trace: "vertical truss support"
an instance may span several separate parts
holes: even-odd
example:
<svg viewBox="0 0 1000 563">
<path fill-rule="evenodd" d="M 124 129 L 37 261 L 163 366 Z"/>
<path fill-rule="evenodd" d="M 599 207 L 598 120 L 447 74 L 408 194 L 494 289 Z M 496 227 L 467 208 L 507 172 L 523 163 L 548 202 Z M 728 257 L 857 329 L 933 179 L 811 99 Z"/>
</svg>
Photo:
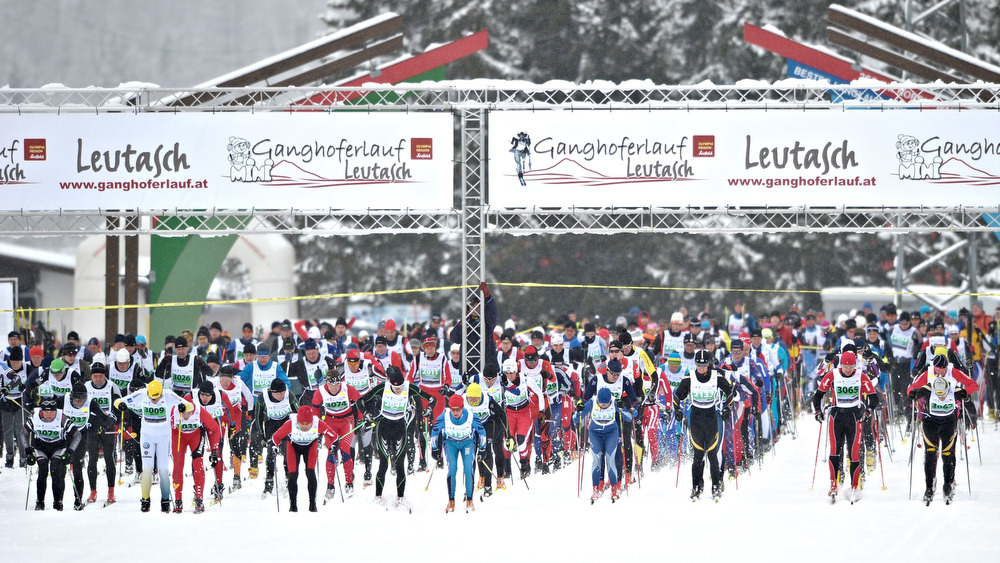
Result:
<svg viewBox="0 0 1000 563">
<path fill-rule="evenodd" d="M 461 195 L 462 263 L 462 307 L 463 311 L 472 298 L 478 296 L 478 284 L 485 279 L 485 243 L 486 195 L 485 191 L 486 139 L 486 109 L 460 109 L 459 113 L 461 125 Z M 472 366 L 469 361 L 468 338 L 469 322 L 463 322 L 462 358 L 463 362 L 462 373 L 466 374 L 472 371 L 481 372 L 482 365 Z M 480 349 L 478 356 L 481 361 L 485 359 L 487 336 L 492 334 L 493 327 L 486 327 L 483 321 L 478 324 Z M 479 319 L 485 319 L 483 312 L 484 303 L 480 302 Z"/>
</svg>

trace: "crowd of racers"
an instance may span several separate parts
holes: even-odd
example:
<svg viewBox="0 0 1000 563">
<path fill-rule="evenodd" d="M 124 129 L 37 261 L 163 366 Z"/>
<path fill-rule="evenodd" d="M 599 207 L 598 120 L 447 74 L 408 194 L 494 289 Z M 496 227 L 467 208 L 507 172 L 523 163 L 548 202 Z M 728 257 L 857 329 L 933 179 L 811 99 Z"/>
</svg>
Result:
<svg viewBox="0 0 1000 563">
<path fill-rule="evenodd" d="M 289 510 L 297 510 L 298 476 L 305 473 L 310 511 L 317 510 L 319 464 L 325 468 L 328 500 L 343 474 L 342 494 L 354 494 L 356 473 L 380 503 L 390 469 L 395 475 L 395 495 L 383 503 L 405 507 L 406 476 L 448 460 L 449 512 L 461 487 L 466 510 L 472 510 L 474 490 L 487 497 L 517 479 L 564 469 L 590 450 L 592 502 L 609 492 L 613 501 L 648 468 L 654 472 L 692 458 L 692 499 L 702 495 L 704 464 L 709 463 L 712 495 L 718 499 L 729 481 L 761 462 L 784 434 L 796 432 L 796 418 L 803 409 L 828 423 L 831 496 L 842 486 L 855 501 L 880 441 L 896 422 L 911 431 L 918 416 L 924 437 L 926 486 L 933 496 L 938 454 L 944 459 L 944 495 L 953 494 L 955 438 L 960 420 L 973 427 L 979 414 L 997 419 L 997 323 L 977 302 L 958 312 L 922 310 L 898 313 L 891 303 L 874 311 L 869 303 L 830 322 L 820 310 L 750 315 L 738 300 L 722 317 L 680 309 L 658 322 L 638 309 L 607 324 L 569 312 L 552 325 L 521 332 L 513 317 L 499 325 L 497 304 L 484 282 L 480 299 L 468 304 L 465 317 L 448 326 L 438 314 L 428 322 L 404 327 L 387 318 L 373 334 L 350 330 L 353 320 L 274 322 L 270 333 L 258 334 L 248 322 L 234 339 L 217 323 L 167 338 L 161 351 L 150 350 L 143 335 L 118 335 L 112 343 L 84 342 L 72 331 L 58 349 L 47 351 L 16 330 L 0 355 L 0 405 L 5 467 L 37 465 L 36 510 L 43 510 L 50 480 L 53 509 L 62 510 L 67 467 L 76 510 L 98 501 L 99 460 L 103 460 L 107 488 L 104 504 L 115 503 L 115 487 L 128 475 L 142 486 L 141 510 L 150 511 L 152 485 L 159 480 L 161 511 L 183 512 L 185 462 L 190 460 L 194 512 L 242 487 L 244 477 L 257 479 L 263 462 L 264 495 L 286 488 Z M 479 354 L 479 324 L 496 329 Z M 462 335 L 467 339 L 470 370 L 463 372 Z M 464 483 L 457 472 L 463 461 Z"/>
</svg>

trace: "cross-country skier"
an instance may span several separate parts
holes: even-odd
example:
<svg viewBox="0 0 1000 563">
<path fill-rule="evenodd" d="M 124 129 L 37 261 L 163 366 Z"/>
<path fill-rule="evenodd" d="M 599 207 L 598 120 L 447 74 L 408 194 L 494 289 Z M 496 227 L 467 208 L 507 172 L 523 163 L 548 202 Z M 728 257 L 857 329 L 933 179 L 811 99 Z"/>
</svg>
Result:
<svg viewBox="0 0 1000 563">
<path fill-rule="evenodd" d="M 107 367 L 101 362 L 95 361 L 91 366 L 91 380 L 85 384 L 88 395 L 97 403 L 103 413 L 108 416 L 104 423 L 91 419 L 92 428 L 89 433 L 86 446 L 88 457 L 88 465 L 87 469 L 90 493 L 86 504 L 97 502 L 98 453 L 103 450 L 108 488 L 106 504 L 111 504 L 116 501 L 114 489 L 116 481 L 115 457 L 118 437 L 115 424 L 122 411 L 113 409 L 113 405 L 122 397 L 119 388 L 109 381 L 106 375 Z M 96 359 L 104 359 L 101 353 Z"/>
<path fill-rule="evenodd" d="M 692 500 L 699 498 L 703 490 L 704 460 L 708 456 L 712 483 L 712 497 L 717 500 L 721 495 L 723 484 L 718 452 L 720 441 L 720 422 L 716 408 L 721 406 L 722 418 L 728 419 L 731 405 L 738 399 L 725 375 L 712 366 L 713 359 L 711 353 L 705 350 L 698 350 L 695 354 L 695 371 L 682 379 L 673 397 L 673 409 L 675 420 L 681 422 L 685 416 L 681 404 L 689 395 L 691 399 L 688 427 L 694 454 L 692 466 Z"/>
<path fill-rule="evenodd" d="M 289 512 L 297 512 L 298 475 L 301 465 L 305 466 L 310 512 L 317 512 L 316 497 L 318 487 L 316 473 L 320 437 L 326 436 L 328 444 L 335 444 L 341 437 L 325 422 L 317 417 L 313 408 L 307 405 L 300 407 L 294 419 L 285 422 L 270 439 L 275 446 L 280 446 L 281 441 L 287 438 L 285 458 L 288 473 Z"/>
<path fill-rule="evenodd" d="M 460 395 L 454 394 L 448 400 L 448 411 L 441 414 L 436 420 L 432 431 L 431 442 L 432 458 L 440 461 L 443 449 L 448 461 L 448 491 L 449 501 L 445 512 L 453 512 L 455 508 L 455 495 L 457 486 L 458 459 L 461 455 L 465 480 L 465 507 L 467 513 L 475 509 L 472 499 L 475 469 L 473 460 L 484 455 L 486 444 L 485 430 L 477 417 L 465 407 L 465 399 Z"/>
<path fill-rule="evenodd" d="M 868 416 L 878 406 L 879 400 L 870 379 L 856 369 L 857 359 L 853 351 L 848 350 L 841 354 L 839 366 L 832 369 L 823 376 L 813 397 L 813 404 L 817 420 L 823 422 L 822 400 L 826 392 L 832 390 L 832 405 L 830 409 L 829 436 L 830 450 L 829 461 L 831 477 L 830 498 L 834 502 L 838 492 L 838 477 L 842 477 L 843 466 L 842 460 L 845 443 L 849 448 L 850 462 L 851 488 L 848 498 L 852 503 L 860 499 L 860 478 L 861 468 L 860 459 L 861 429 L 862 419 Z"/>
<path fill-rule="evenodd" d="M 171 454 L 173 461 L 174 513 L 181 513 L 183 509 L 182 493 L 183 489 L 184 460 L 189 450 L 191 455 L 191 467 L 194 484 L 194 505 L 196 514 L 205 512 L 203 498 L 205 478 L 203 455 L 207 445 L 210 450 L 210 463 L 213 468 L 217 467 L 219 460 L 219 426 L 212 413 L 215 409 L 210 410 L 204 407 L 201 398 L 201 385 L 195 389 L 199 399 L 193 400 L 189 394 L 184 400 L 194 408 L 187 408 L 183 404 L 171 411 L 171 427 L 178 430 L 171 432 L 172 444 Z M 212 403 L 216 401 L 214 388 L 210 382 L 204 381 L 206 394 Z"/>
<path fill-rule="evenodd" d="M 59 409 L 59 403 L 57 399 L 49 397 L 41 400 L 39 406 L 34 412 L 30 420 L 25 423 L 25 434 L 31 440 L 25 447 L 28 465 L 38 464 L 38 472 L 36 486 L 36 511 L 43 511 L 48 478 L 51 471 L 53 502 L 53 508 L 58 511 L 63 510 L 66 464 L 72 459 L 81 439 L 76 426 Z"/>
<path fill-rule="evenodd" d="M 338 445 L 329 442 L 329 452 L 326 463 L 327 483 L 326 499 L 333 499 L 335 490 L 337 451 L 340 450 L 340 460 L 343 465 L 345 478 L 344 493 L 352 494 L 354 490 L 354 459 L 352 455 L 352 444 L 354 437 L 354 431 L 357 420 L 363 417 L 358 404 L 361 398 L 357 390 L 343 382 L 343 374 L 337 369 L 326 372 L 326 380 L 312 396 L 313 406 L 317 407 L 327 424 L 338 437 Z"/>
<path fill-rule="evenodd" d="M 919 409 L 922 414 L 922 426 L 924 439 L 925 459 L 924 465 L 926 488 L 923 500 L 926 504 L 930 503 L 934 494 L 934 484 L 939 450 L 943 461 L 943 473 L 944 483 L 942 489 L 946 502 L 951 503 L 955 490 L 954 482 L 956 461 L 955 448 L 959 403 L 979 390 L 979 385 L 966 374 L 949 362 L 946 355 L 941 354 L 934 357 L 931 368 L 920 374 L 907 389 L 907 393 L 911 399 L 919 401 Z"/>
<path fill-rule="evenodd" d="M 629 421 L 633 418 L 630 408 L 619 411 L 618 402 L 614 396 L 610 387 L 605 386 L 591 396 L 583 407 L 579 416 L 583 417 L 590 416 L 589 433 L 591 450 L 593 454 L 592 469 L 592 479 L 593 491 L 590 499 L 592 504 L 604 493 L 604 472 L 606 467 L 608 478 L 608 482 L 611 486 L 611 501 L 616 501 L 620 496 L 620 484 L 616 461 L 617 453 L 620 448 L 620 434 L 619 430 L 620 418 Z M 610 364 L 618 361 L 613 360 Z"/>
</svg>

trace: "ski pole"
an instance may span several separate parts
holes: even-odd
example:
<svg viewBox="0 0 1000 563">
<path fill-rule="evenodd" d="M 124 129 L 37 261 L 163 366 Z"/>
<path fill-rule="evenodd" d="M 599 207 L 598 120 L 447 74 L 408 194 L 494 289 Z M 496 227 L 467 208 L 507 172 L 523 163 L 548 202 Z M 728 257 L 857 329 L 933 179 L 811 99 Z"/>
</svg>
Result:
<svg viewBox="0 0 1000 563">
<path fill-rule="evenodd" d="M 885 484 L 884 477 L 884 468 L 881 455 L 881 443 L 880 439 L 879 430 L 878 420 L 876 419 L 874 423 L 873 431 L 875 432 L 875 439 L 877 446 L 878 457 L 881 476 L 882 484 L 882 490 L 886 490 L 887 488 Z"/>
<path fill-rule="evenodd" d="M 31 476 L 33 470 L 33 466 L 29 464 L 28 469 L 28 485 L 26 494 L 25 505 L 25 511 L 29 510 L 28 509 L 28 504 L 30 495 L 31 483 L 32 483 Z"/>
<path fill-rule="evenodd" d="M 339 464 L 336 463 L 336 452 L 335 454 L 335 462 L 334 466 L 335 472 L 335 476 L 337 483 L 337 487 L 340 492 L 340 496 L 342 501 L 342 504 L 346 502 L 344 496 L 343 488 L 341 485 L 340 474 L 338 468 Z M 346 478 L 346 467 L 345 469 L 345 480 Z M 341 452 L 341 456 L 344 454 Z"/>
<path fill-rule="evenodd" d="M 678 444 L 678 453 L 677 472 L 675 482 L 675 488 L 679 488 L 679 478 L 681 466 L 682 451 L 686 436 L 685 433 L 686 417 L 682 417 L 681 424 L 681 433 L 679 437 Z"/>
<path fill-rule="evenodd" d="M 429 486 L 430 484 L 437 466 L 437 463 L 435 462 L 432 467 L 428 481 L 426 486 L 425 487 L 425 492 L 429 490 Z M 339 475 L 338 478 L 339 480 Z"/>
<path fill-rule="evenodd" d="M 911 450 L 909 460 L 910 471 L 909 472 L 909 483 L 908 499 L 909 501 L 912 497 L 913 467 L 914 463 L 915 449 L 917 440 L 916 437 L 917 428 L 916 427 L 917 409 L 914 409 L 911 418 Z"/>
<path fill-rule="evenodd" d="M 825 419 L 820 421 L 821 423 L 817 440 L 817 447 L 816 454 L 814 460 L 814 470 L 811 484 L 809 490 L 814 490 L 815 481 L 818 465 L 818 453 L 819 455 L 821 437 L 823 436 L 823 428 L 825 424 Z"/>
<path fill-rule="evenodd" d="M 972 499 L 971 478 L 969 466 L 969 457 L 966 451 L 965 459 L 967 470 L 967 479 L 970 497 Z M 963 447 L 967 448 L 965 437 L 966 433 L 967 425 L 963 418 L 961 426 L 963 437 Z"/>
</svg>

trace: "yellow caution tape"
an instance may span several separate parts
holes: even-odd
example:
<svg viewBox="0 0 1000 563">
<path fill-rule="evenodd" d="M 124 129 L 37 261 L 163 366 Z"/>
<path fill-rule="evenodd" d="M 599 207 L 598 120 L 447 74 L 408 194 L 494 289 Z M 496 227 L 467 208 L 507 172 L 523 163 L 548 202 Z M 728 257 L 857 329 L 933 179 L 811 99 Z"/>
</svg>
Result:
<svg viewBox="0 0 1000 563">
<path fill-rule="evenodd" d="M 213 300 L 142 304 L 106 305 L 82 307 L 64 307 L 0 309 L 0 313 L 15 313 L 26 322 L 32 313 L 43 312 L 134 309 L 257 303 L 342 298 L 436 292 L 475 288 L 479 285 L 456 285 L 450 286 L 339 293 L 301 296 L 288 296 L 265 298 Z M 493 282 L 490 286 L 553 289 L 628 290 L 702 292 L 789 294 L 820 294 L 822 290 L 790 289 L 709 288 L 699 287 L 665 287 L 547 283 L 531 282 Z M 839 291 L 834 293 L 845 295 L 857 294 L 894 296 L 903 295 L 971 296 L 1000 296 L 1000 293 L 932 292 L 903 292 L 858 290 L 858 291 Z"/>
</svg>

